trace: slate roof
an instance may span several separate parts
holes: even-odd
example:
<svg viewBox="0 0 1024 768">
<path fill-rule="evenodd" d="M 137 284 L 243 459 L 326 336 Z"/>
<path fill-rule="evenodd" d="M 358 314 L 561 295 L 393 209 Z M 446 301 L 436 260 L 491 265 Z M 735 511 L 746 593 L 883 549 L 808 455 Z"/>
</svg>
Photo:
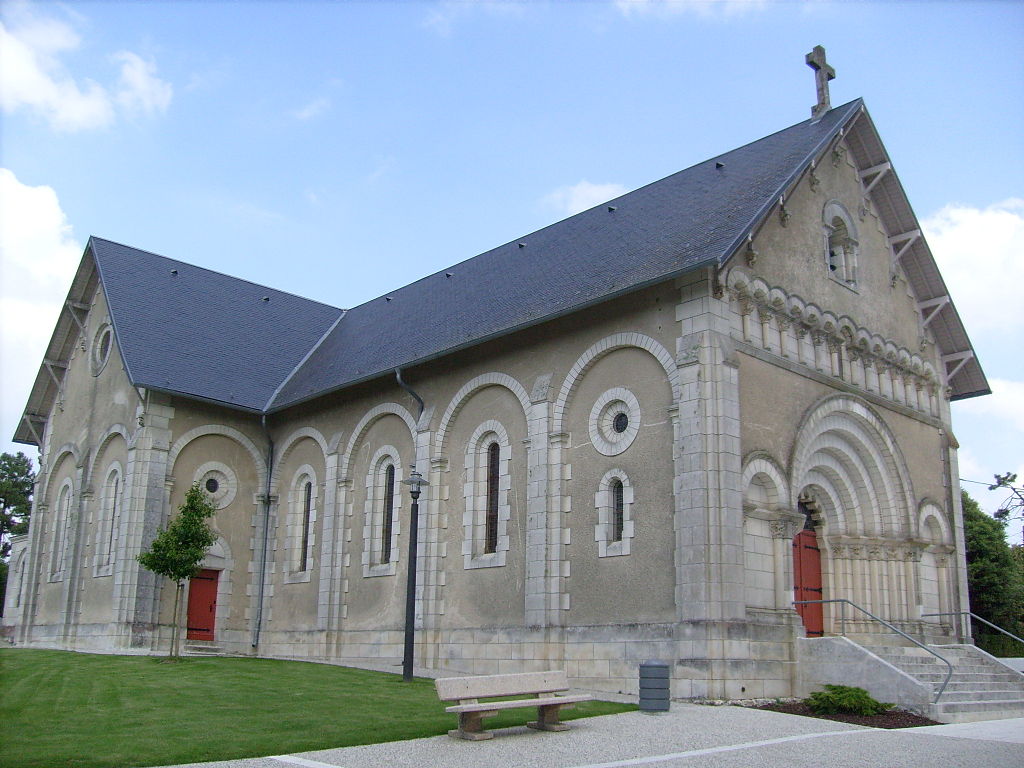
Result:
<svg viewBox="0 0 1024 768">
<path fill-rule="evenodd" d="M 342 315 L 341 309 L 99 238 L 93 237 L 86 248 L 94 258 L 107 299 L 112 323 L 130 381 L 137 386 L 178 393 L 251 411 L 262 411 L 277 387 Z"/>
<path fill-rule="evenodd" d="M 830 111 L 819 122 L 804 122 L 653 183 L 349 310 L 343 319 L 268 405 L 269 410 L 280 409 L 388 372 L 395 367 L 415 364 L 582 308 L 728 258 L 793 181 L 862 107 L 859 99 Z"/>
<path fill-rule="evenodd" d="M 35 425 L 44 421 L 59 393 L 47 364 L 68 358 L 76 333 L 70 306 L 88 299 L 95 285 L 94 264 L 107 297 L 115 332 L 129 378 L 134 385 L 175 393 L 252 412 L 273 412 L 519 330 L 730 258 L 837 137 L 845 134 L 859 168 L 886 162 L 888 157 L 860 99 L 828 111 L 819 121 L 808 120 L 670 176 L 441 271 L 347 311 L 95 237 L 90 240 L 14 440 L 36 443 Z M 954 306 L 949 301 L 931 323 L 940 349 L 952 366 L 968 352 L 971 356 L 953 378 L 953 399 L 988 393 L 988 384 Z M 946 287 L 923 238 L 918 239 L 901 260 L 918 301 L 947 297 Z M 871 197 L 892 234 L 911 231 L 918 223 L 894 172 L 880 182 Z"/>
</svg>

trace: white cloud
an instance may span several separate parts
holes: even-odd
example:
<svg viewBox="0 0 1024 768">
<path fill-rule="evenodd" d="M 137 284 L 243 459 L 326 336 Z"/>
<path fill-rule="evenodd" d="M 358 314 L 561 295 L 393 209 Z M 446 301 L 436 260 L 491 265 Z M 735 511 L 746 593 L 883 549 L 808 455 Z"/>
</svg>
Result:
<svg viewBox="0 0 1024 768">
<path fill-rule="evenodd" d="M 649 16 L 664 17 L 686 13 L 709 17 L 714 15 L 733 16 L 759 9 L 767 4 L 767 0 L 615 0 L 615 6 L 625 17 L 640 16 Z"/>
<path fill-rule="evenodd" d="M 520 2 L 502 2 L 494 0 L 442 0 L 431 9 L 424 22 L 424 26 L 445 37 L 452 33 L 454 24 L 459 20 L 478 10 L 482 11 L 494 16 L 518 16 L 523 13 L 525 4 Z"/>
<path fill-rule="evenodd" d="M 119 105 L 128 113 L 152 116 L 166 111 L 172 99 L 173 91 L 171 84 L 156 77 L 156 65 L 151 61 L 146 61 L 136 54 L 129 51 L 122 51 L 114 54 L 113 59 L 121 64 L 121 69 L 116 100 Z"/>
<path fill-rule="evenodd" d="M 21 183 L 10 170 L 0 168 L 0 370 L 0 443 L 6 444 L 15 430 L 75 270 L 80 259 L 83 247 L 75 238 L 54 190 L 47 186 L 32 187 Z"/>
<path fill-rule="evenodd" d="M 561 187 L 547 194 L 543 199 L 544 204 L 556 210 L 565 215 L 572 215 L 611 199 L 622 195 L 628 191 L 623 185 L 616 183 L 595 184 L 584 179 L 574 185 Z"/>
<path fill-rule="evenodd" d="M 6 112 L 26 111 L 44 118 L 54 130 L 68 132 L 101 128 L 111 125 L 115 121 L 117 108 L 130 113 L 155 114 L 166 110 L 172 95 L 171 84 L 156 78 L 156 65 L 127 50 L 115 54 L 113 59 L 122 65 L 114 97 L 108 88 L 88 78 L 75 79 L 62 60 L 81 46 L 81 38 L 72 26 L 64 21 L 39 15 L 27 4 L 13 4 L 5 24 L 0 21 L 0 107 Z"/>
<path fill-rule="evenodd" d="M 331 100 L 325 97 L 320 97 L 308 103 L 299 109 L 293 112 L 293 116 L 300 121 L 306 121 L 319 116 L 327 111 L 331 105 Z"/>
<path fill-rule="evenodd" d="M 9 113 L 23 108 L 41 114 L 56 130 L 71 131 L 103 127 L 113 122 L 114 113 L 106 89 L 91 80 L 84 80 L 81 86 L 65 71 L 58 58 L 59 54 L 78 48 L 80 40 L 72 29 L 66 25 L 51 19 L 12 30 L 0 22 L 0 106 Z"/>
<path fill-rule="evenodd" d="M 1024 281 L 1024 199 L 1013 198 L 982 209 L 954 204 L 946 206 L 921 222 L 923 230 L 956 306 L 969 333 L 997 329 L 1004 333 L 1024 328 L 1024 312 L 1020 311 L 1020 287 Z"/>
</svg>

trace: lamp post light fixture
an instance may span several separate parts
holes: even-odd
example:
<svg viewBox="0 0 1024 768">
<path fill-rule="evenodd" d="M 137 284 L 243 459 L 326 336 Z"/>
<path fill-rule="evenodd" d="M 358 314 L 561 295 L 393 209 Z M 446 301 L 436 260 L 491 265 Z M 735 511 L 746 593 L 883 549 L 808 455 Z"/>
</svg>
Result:
<svg viewBox="0 0 1024 768">
<path fill-rule="evenodd" d="M 413 675 L 415 612 L 418 536 L 418 502 L 422 487 L 429 484 L 412 464 L 409 478 L 401 482 L 408 485 L 412 501 L 411 508 L 407 576 L 406 608 L 404 638 L 403 671 L 403 680 L 407 682 L 412 681 Z"/>
</svg>

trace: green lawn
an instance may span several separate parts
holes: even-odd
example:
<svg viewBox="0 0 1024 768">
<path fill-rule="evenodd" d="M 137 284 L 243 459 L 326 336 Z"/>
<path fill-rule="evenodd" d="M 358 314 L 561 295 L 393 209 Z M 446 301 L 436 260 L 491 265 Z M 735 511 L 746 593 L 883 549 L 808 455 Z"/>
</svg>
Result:
<svg viewBox="0 0 1024 768">
<path fill-rule="evenodd" d="M 319 664 L 247 658 L 193 658 L 170 664 L 159 658 L 98 655 L 26 649 L 4 649 L 0 651 L 0 765 L 4 768 L 105 768 L 175 764 L 277 754 L 406 739 L 442 734 L 455 727 L 456 717 L 445 713 L 429 679 L 403 683 L 400 676 Z M 634 710 L 634 706 L 594 701 L 564 712 L 565 719 Z M 490 728 L 520 725 L 535 717 L 534 708 L 510 711 L 484 721 Z"/>
</svg>

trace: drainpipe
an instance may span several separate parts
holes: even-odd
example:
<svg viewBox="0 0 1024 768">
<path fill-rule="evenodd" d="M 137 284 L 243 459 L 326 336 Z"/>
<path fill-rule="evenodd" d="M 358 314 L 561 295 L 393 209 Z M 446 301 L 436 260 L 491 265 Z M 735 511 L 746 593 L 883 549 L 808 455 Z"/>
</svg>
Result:
<svg viewBox="0 0 1024 768">
<path fill-rule="evenodd" d="M 419 406 L 419 412 L 417 418 L 417 424 L 424 411 L 425 407 L 424 402 L 420 396 L 414 391 L 403 381 L 401 373 L 401 368 L 395 368 L 395 372 L 397 383 L 416 400 Z"/>
<path fill-rule="evenodd" d="M 262 624 L 266 582 L 267 551 L 269 540 L 269 530 L 271 503 L 271 482 L 274 458 L 274 443 L 267 428 L 265 413 L 261 417 L 261 427 L 267 441 L 267 471 L 265 492 L 263 502 L 264 511 L 263 520 L 263 536 L 259 570 L 258 601 L 251 645 L 254 649 L 258 647 Z"/>
</svg>

